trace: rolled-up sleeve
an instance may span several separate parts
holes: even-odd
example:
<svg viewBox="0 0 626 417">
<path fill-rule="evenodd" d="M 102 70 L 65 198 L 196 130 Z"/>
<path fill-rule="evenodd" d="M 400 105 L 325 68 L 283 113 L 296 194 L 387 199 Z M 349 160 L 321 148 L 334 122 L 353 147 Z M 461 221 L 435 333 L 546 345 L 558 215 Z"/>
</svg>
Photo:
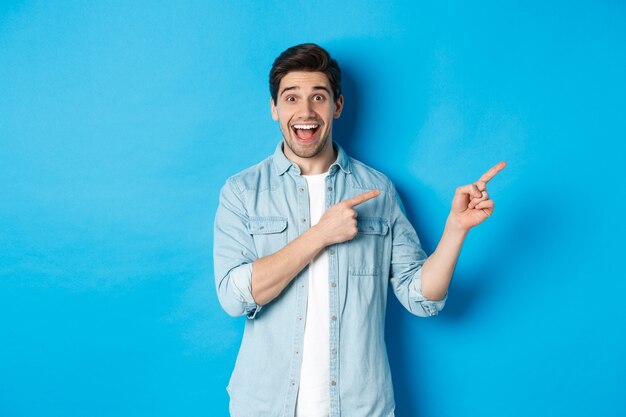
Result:
<svg viewBox="0 0 626 417">
<path fill-rule="evenodd" d="M 231 316 L 245 315 L 252 320 L 262 307 L 255 302 L 252 296 L 251 286 L 252 272 L 252 262 L 257 259 L 256 251 L 252 237 L 248 231 L 248 219 L 240 193 L 234 180 L 230 179 L 221 189 L 214 227 L 214 267 L 216 287 L 219 301 L 224 310 Z"/>
<path fill-rule="evenodd" d="M 421 246 L 419 239 L 413 227 L 406 217 L 402 203 L 394 189 L 392 205 L 392 237 L 392 247 L 390 273 L 390 284 L 394 293 L 403 306 L 414 315 L 425 317 L 435 316 L 444 306 L 447 299 L 447 295 L 441 300 L 429 300 L 423 294 L 421 289 L 422 277 L 422 266 L 427 257 Z"/>
</svg>

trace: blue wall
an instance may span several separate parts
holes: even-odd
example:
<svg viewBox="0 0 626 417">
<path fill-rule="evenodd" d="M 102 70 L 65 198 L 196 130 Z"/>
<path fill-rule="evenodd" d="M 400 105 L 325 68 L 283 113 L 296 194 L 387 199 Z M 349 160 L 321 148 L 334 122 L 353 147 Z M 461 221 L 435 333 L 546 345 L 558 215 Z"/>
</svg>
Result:
<svg viewBox="0 0 626 417">
<path fill-rule="evenodd" d="M 212 226 L 219 188 L 227 177 L 269 155 L 281 134 L 270 117 L 267 73 L 276 54 L 294 44 L 312 40 L 329 49 L 344 67 L 346 108 L 336 127 L 335 138 L 354 156 L 388 174 L 395 181 L 427 252 L 435 249 L 455 187 L 471 182 L 499 159 L 510 164 L 489 186 L 497 207 L 493 217 L 469 235 L 454 278 L 447 307 L 437 319 L 411 317 L 395 299 L 390 300 L 387 335 L 399 416 L 622 416 L 626 409 L 626 311 L 623 257 L 626 126 L 626 3 L 608 0 L 575 2 L 455 2 L 415 6 L 411 1 L 225 2 L 81 2 L 7 1 L 0 3 L 0 416 L 226 416 L 226 386 L 238 350 L 244 319 L 229 318 L 218 305 L 212 276 Z"/>
</svg>

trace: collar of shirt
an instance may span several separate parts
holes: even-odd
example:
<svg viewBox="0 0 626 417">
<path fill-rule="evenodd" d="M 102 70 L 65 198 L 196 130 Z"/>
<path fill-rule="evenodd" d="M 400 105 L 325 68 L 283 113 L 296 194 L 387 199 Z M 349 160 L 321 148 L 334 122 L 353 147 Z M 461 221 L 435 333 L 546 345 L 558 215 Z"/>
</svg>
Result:
<svg viewBox="0 0 626 417">
<path fill-rule="evenodd" d="M 293 162 L 284 155 L 283 148 L 284 140 L 279 142 L 273 155 L 273 162 L 275 169 L 277 175 L 282 175 L 292 167 L 300 174 L 300 168 Z M 351 171 L 349 158 L 345 151 L 337 143 L 333 142 L 333 146 L 337 151 L 337 158 L 333 164 L 329 167 L 329 174 L 332 174 L 338 167 L 348 175 Z"/>
</svg>

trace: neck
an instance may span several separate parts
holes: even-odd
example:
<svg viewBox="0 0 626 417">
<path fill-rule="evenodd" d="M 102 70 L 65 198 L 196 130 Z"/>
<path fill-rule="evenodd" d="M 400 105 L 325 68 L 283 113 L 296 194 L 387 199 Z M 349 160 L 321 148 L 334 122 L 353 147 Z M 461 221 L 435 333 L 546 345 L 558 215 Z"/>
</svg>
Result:
<svg viewBox="0 0 626 417">
<path fill-rule="evenodd" d="M 283 146 L 283 151 L 288 159 L 297 164 L 301 171 L 301 175 L 312 175 L 321 174 L 327 172 L 337 157 L 337 153 L 332 144 L 330 137 L 321 152 L 315 156 L 310 158 L 302 158 L 291 152 L 287 146 Z"/>
</svg>

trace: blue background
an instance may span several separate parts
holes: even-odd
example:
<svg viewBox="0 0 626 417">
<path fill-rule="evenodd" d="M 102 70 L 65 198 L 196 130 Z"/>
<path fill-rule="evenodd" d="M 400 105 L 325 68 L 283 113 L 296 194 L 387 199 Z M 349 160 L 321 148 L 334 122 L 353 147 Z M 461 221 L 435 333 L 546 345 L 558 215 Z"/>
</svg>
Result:
<svg viewBox="0 0 626 417">
<path fill-rule="evenodd" d="M 623 271 L 624 195 L 626 132 L 626 3 L 608 0 L 569 2 L 451 2 L 416 5 L 409 1 L 225 2 L 81 2 L 7 1 L 0 3 L 0 402 L 1 416 L 227 416 L 228 397 L 225 389 L 238 350 L 244 319 L 229 318 L 220 308 L 215 294 L 212 267 L 212 227 L 219 189 L 227 177 L 271 154 L 281 134 L 270 116 L 267 77 L 273 59 L 288 46 L 310 40 L 323 45 L 338 59 L 344 71 L 346 108 L 335 129 L 335 138 L 355 157 L 384 172 L 395 181 L 426 250 L 432 252 L 440 236 L 455 187 L 474 181 L 494 163 L 504 159 L 510 165 L 489 184 L 496 206 L 495 216 L 469 234 L 453 281 L 448 305 L 437 319 L 419 319 L 406 312 L 392 295 L 387 320 L 387 338 L 399 416 L 623 416 L 626 410 L 626 282 Z"/>
</svg>

